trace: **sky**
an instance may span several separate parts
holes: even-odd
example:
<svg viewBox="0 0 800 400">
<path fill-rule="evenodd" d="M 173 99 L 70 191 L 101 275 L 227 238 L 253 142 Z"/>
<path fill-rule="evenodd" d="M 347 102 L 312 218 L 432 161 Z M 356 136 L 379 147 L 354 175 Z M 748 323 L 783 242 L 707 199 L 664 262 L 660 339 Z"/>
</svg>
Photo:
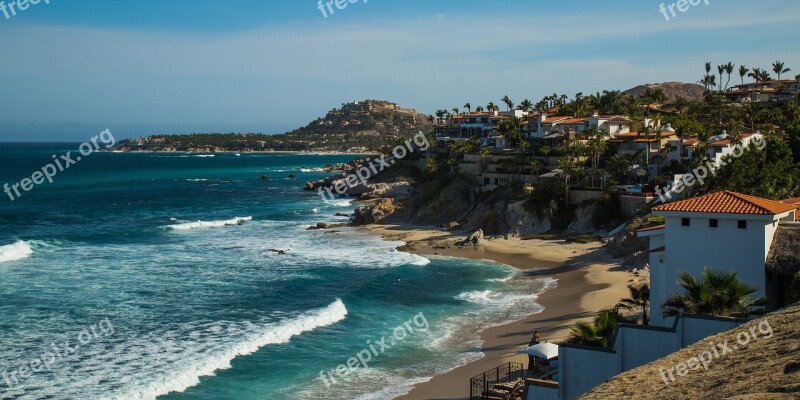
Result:
<svg viewBox="0 0 800 400">
<path fill-rule="evenodd" d="M 334 14 L 317 0 L 46 0 L 0 17 L 0 141 L 85 141 L 108 127 L 117 139 L 160 134 L 202 132 L 244 132 L 281 133 L 304 125 L 346 102 L 368 99 L 388 100 L 431 115 L 438 109 L 498 103 L 505 94 L 517 103 L 526 98 L 535 102 L 550 94 L 593 93 L 604 90 L 625 90 L 640 84 L 671 81 L 696 82 L 703 76 L 705 61 L 769 68 L 778 59 L 792 69 L 791 78 L 800 72 L 797 38 L 800 33 L 800 2 L 793 0 L 704 0 L 682 12 L 676 6 L 674 18 L 668 10 L 672 1 L 652 0 L 490 0 L 339 0 L 344 9 L 331 5 Z M 664 4 L 669 21 L 659 9 Z M 13 0 L 1 0 L 7 9 Z"/>
</svg>

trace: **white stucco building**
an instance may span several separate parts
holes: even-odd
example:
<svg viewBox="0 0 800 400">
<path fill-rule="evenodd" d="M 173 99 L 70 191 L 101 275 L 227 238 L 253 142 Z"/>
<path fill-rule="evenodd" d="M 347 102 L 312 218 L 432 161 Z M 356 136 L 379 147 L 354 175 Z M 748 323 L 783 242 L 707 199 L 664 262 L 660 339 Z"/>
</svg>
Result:
<svg viewBox="0 0 800 400">
<path fill-rule="evenodd" d="M 666 356 L 708 337 L 737 327 L 748 320 L 700 315 L 664 318 L 659 307 L 670 294 L 684 292 L 677 284 L 678 273 L 684 271 L 696 276 L 701 275 L 705 267 L 726 271 L 738 271 L 738 278 L 759 288 L 756 296 L 771 296 L 778 299 L 781 286 L 786 286 L 787 275 L 779 275 L 769 271 L 768 259 L 774 263 L 787 263 L 785 259 L 776 258 L 776 242 L 784 241 L 784 253 L 789 253 L 789 263 L 796 266 L 800 239 L 800 228 L 796 215 L 800 199 L 793 199 L 779 202 L 728 191 L 723 191 L 695 198 L 670 203 L 653 208 L 653 214 L 666 218 L 664 225 L 640 230 L 637 236 L 649 239 L 650 264 L 651 314 L 650 326 L 627 324 L 620 324 L 610 348 L 591 347 L 569 344 L 560 344 L 557 383 L 528 380 L 526 400 L 573 400 L 613 377 Z"/>
<path fill-rule="evenodd" d="M 653 209 L 653 215 L 665 217 L 665 225 L 640 231 L 638 236 L 650 238 L 650 278 L 652 317 L 651 326 L 672 326 L 672 319 L 664 319 L 658 309 L 670 294 L 682 292 L 677 284 L 677 273 L 684 271 L 700 277 L 705 267 L 728 271 L 735 270 L 742 281 L 755 285 L 759 288 L 758 296 L 764 296 L 769 285 L 765 265 L 779 223 L 795 221 L 796 206 L 728 191 L 723 191 L 700 197 L 664 204 Z"/>
</svg>

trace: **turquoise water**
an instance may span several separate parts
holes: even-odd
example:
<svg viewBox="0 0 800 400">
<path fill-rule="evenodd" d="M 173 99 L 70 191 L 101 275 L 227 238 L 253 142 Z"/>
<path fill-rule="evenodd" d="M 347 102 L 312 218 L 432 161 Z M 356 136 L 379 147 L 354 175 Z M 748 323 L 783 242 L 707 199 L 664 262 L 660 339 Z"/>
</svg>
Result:
<svg viewBox="0 0 800 400">
<path fill-rule="evenodd" d="M 325 204 L 315 193 L 301 191 L 306 181 L 322 178 L 321 165 L 350 160 L 348 156 L 294 155 L 216 155 L 95 153 L 13 201 L 0 192 L 0 378 L 0 399 L 386 399 L 404 393 L 410 385 L 480 357 L 478 330 L 538 311 L 536 296 L 553 282 L 519 276 L 509 267 L 492 263 L 440 258 L 428 259 L 395 251 L 398 243 L 384 242 L 364 230 L 306 231 L 307 226 L 320 222 L 344 221 L 336 212 L 351 212 L 354 207 L 347 199 Z M 13 145 L 0 145 L 0 184 L 20 181 L 76 145 Z M 367 368 L 360 367 L 328 388 L 320 377 L 384 338 L 400 337 L 394 328 L 406 331 L 393 347 L 373 352 Z M 283 256 L 271 249 L 290 250 Z"/>
</svg>

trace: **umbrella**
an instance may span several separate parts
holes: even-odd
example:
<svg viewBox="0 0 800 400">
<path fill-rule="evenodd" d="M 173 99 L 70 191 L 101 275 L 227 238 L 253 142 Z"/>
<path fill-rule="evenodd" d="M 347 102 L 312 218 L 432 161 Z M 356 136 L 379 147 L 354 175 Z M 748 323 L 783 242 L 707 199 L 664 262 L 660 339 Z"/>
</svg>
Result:
<svg viewBox="0 0 800 400">
<path fill-rule="evenodd" d="M 529 347 L 523 352 L 527 354 L 536 357 L 543 359 L 548 360 L 558 357 L 558 350 L 559 346 L 551 343 L 541 343 Z"/>
</svg>

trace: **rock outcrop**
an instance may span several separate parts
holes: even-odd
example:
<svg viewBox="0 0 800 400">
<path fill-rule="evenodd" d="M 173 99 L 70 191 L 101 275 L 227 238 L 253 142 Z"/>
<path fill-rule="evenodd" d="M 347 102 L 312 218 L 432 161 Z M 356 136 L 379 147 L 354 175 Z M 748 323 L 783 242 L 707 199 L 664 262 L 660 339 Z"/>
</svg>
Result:
<svg viewBox="0 0 800 400">
<path fill-rule="evenodd" d="M 403 217 L 402 213 L 403 209 L 394 199 L 389 198 L 383 199 L 370 205 L 361 207 L 355 210 L 353 217 L 353 225 L 362 225 L 386 223 L 394 221 L 402 221 Z M 386 220 L 391 216 L 393 220 Z"/>
<path fill-rule="evenodd" d="M 477 246 L 483 244 L 485 240 L 483 230 L 479 229 L 469 236 L 464 240 L 456 243 L 459 246 Z"/>
</svg>

